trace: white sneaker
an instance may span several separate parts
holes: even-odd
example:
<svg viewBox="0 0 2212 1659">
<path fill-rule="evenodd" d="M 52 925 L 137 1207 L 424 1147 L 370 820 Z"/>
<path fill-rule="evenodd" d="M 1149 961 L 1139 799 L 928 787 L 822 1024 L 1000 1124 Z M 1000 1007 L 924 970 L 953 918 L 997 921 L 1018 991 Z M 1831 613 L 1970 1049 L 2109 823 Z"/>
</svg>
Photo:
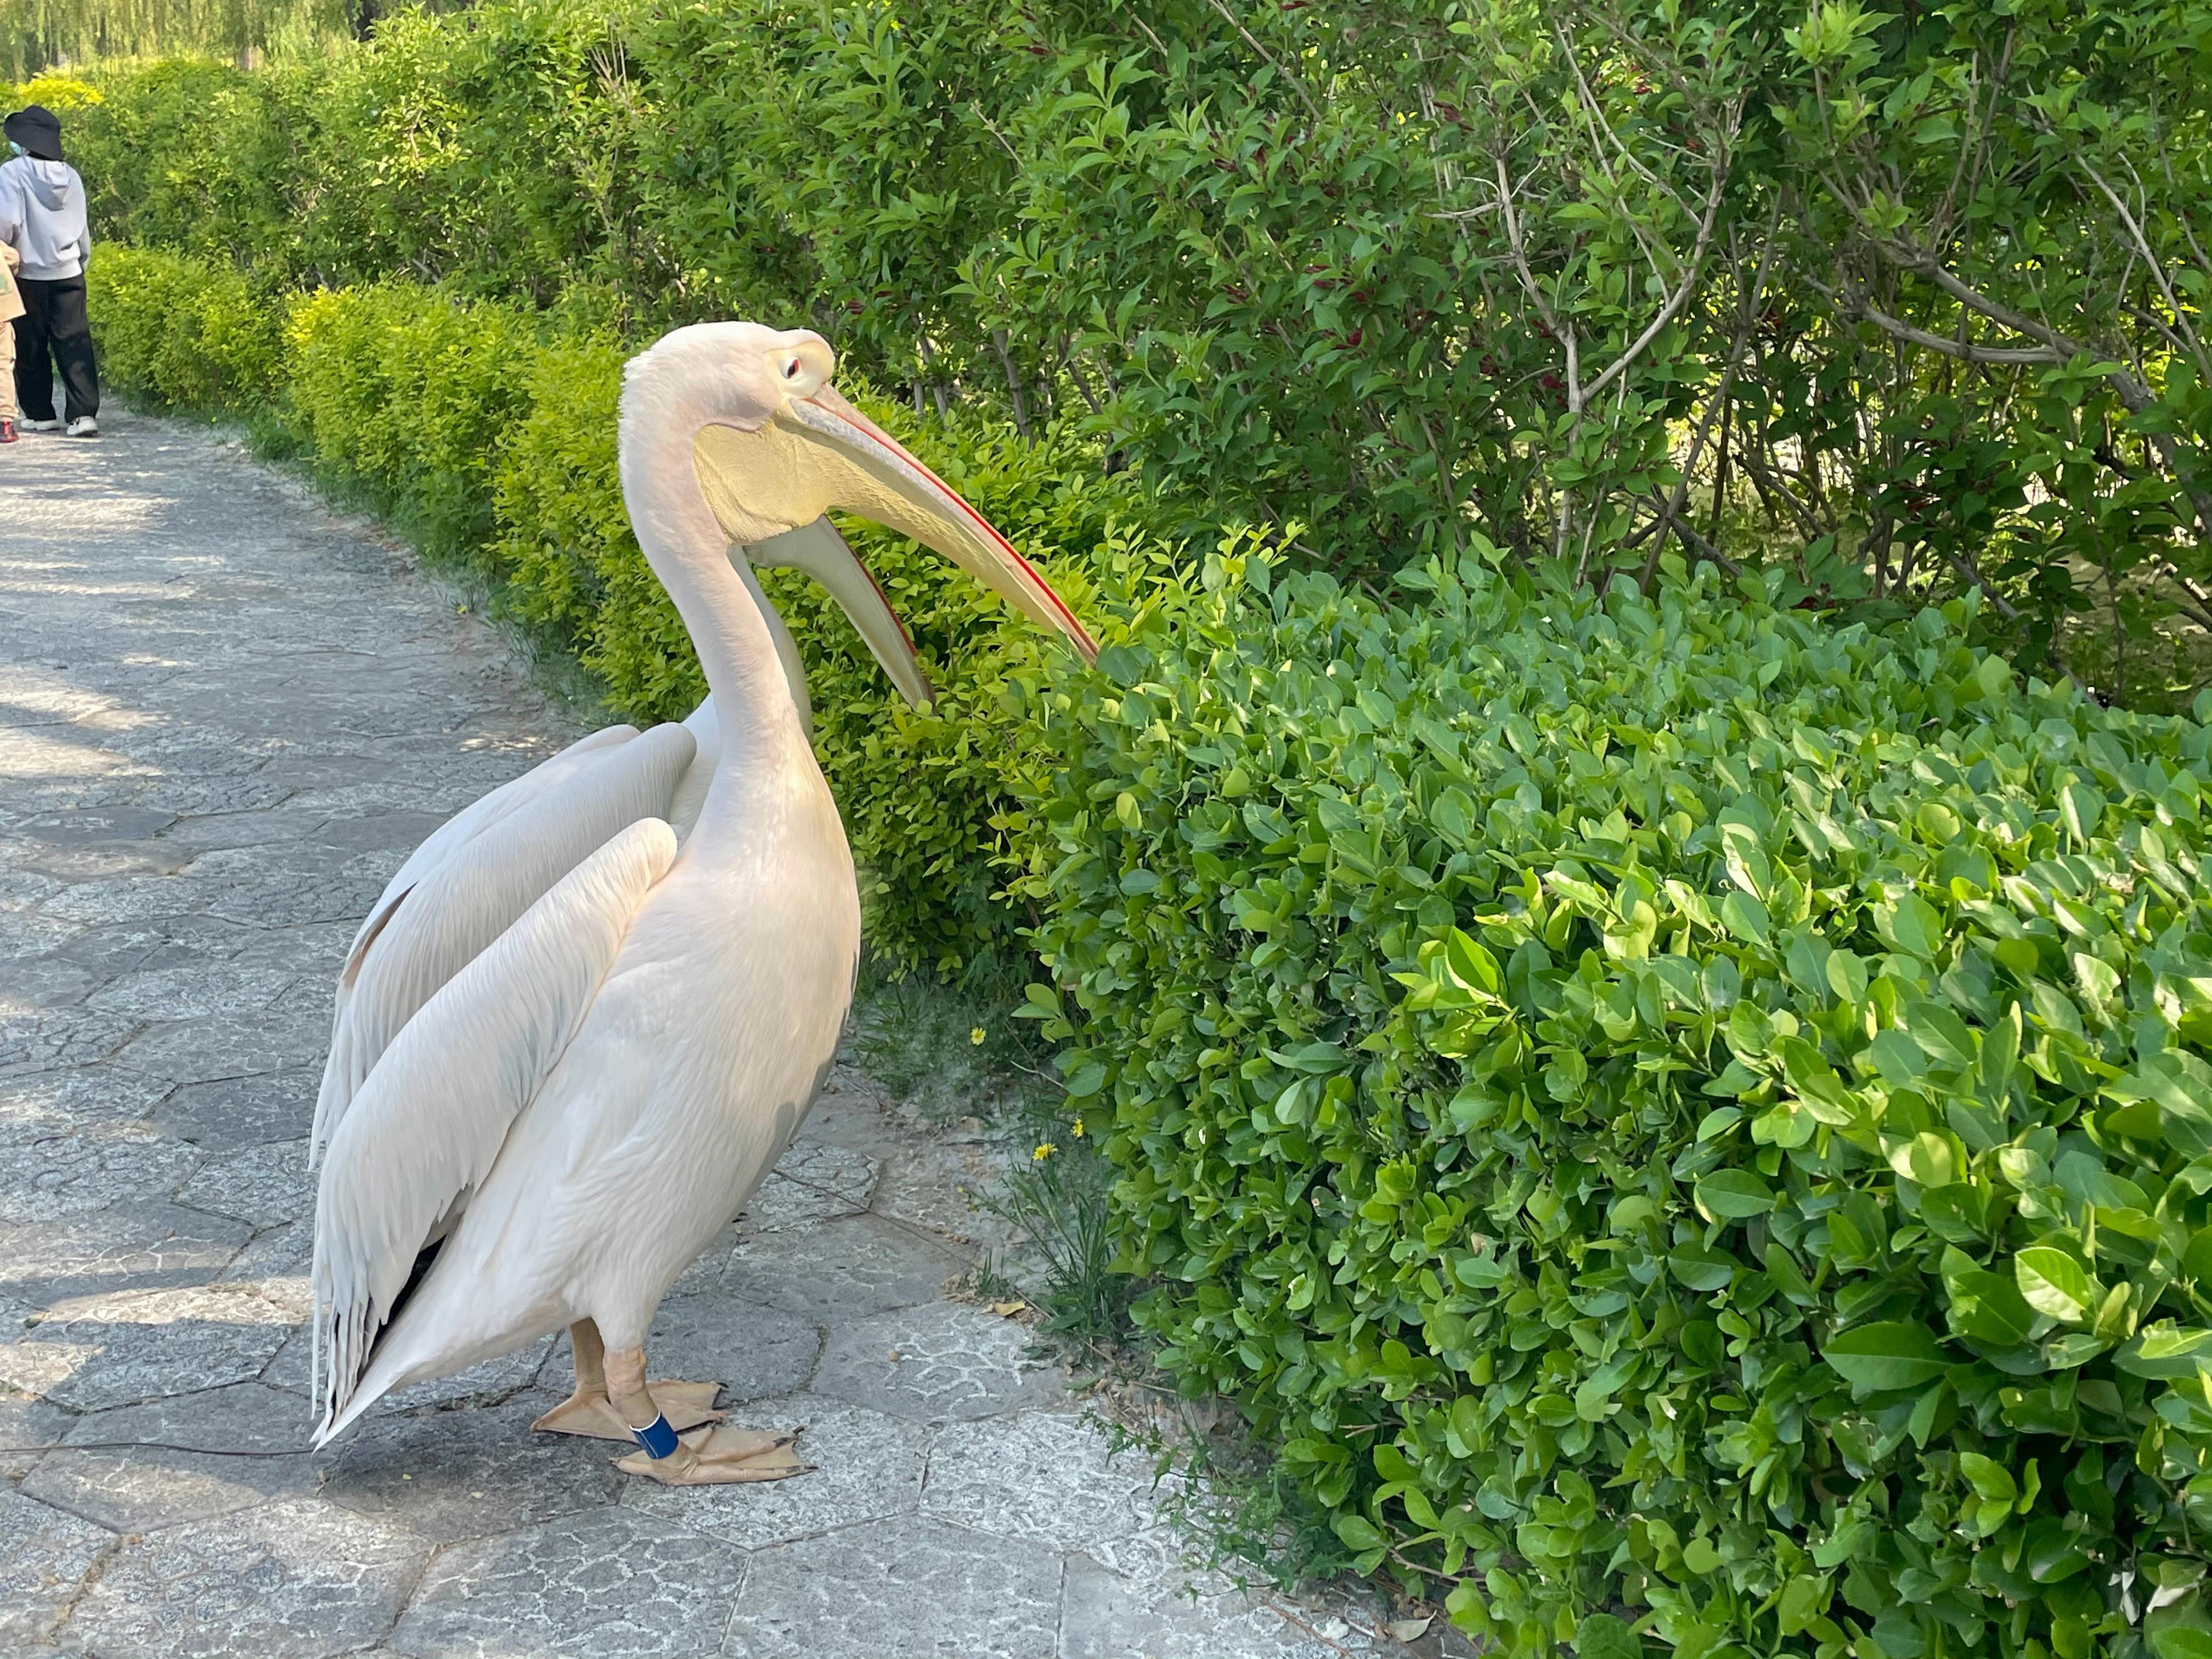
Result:
<svg viewBox="0 0 2212 1659">
<path fill-rule="evenodd" d="M 97 422 L 94 416 L 87 416 L 75 418 L 68 422 L 65 435 L 73 438 L 98 436 L 100 432 Z"/>
<path fill-rule="evenodd" d="M 21 430 L 30 432 L 53 432 L 61 430 L 63 423 L 59 418 L 50 418 L 40 420 L 25 417 L 18 422 Z"/>
</svg>

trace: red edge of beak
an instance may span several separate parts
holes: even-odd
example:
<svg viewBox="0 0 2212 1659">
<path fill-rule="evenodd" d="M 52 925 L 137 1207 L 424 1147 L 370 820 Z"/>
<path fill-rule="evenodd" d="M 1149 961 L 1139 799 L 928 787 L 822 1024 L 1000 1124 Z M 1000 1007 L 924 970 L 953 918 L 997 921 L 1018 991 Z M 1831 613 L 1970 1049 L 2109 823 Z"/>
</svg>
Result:
<svg viewBox="0 0 2212 1659">
<path fill-rule="evenodd" d="M 837 404 L 826 404 L 817 396 L 806 400 L 827 413 L 852 424 L 912 466 L 990 541 L 1009 556 L 1063 621 L 1065 630 L 1086 663 L 1095 664 L 1099 648 L 1080 621 L 1036 568 L 987 520 L 899 441 L 880 428 L 860 410 L 839 396 Z M 891 611 L 904 635 L 904 623 Z"/>
</svg>

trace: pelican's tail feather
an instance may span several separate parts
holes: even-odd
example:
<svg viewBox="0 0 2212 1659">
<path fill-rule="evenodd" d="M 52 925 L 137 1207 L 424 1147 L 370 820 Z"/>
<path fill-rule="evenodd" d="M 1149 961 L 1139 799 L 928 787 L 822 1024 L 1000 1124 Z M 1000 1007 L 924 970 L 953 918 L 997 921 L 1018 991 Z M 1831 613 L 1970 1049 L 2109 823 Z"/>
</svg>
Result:
<svg viewBox="0 0 2212 1659">
<path fill-rule="evenodd" d="M 383 1365 L 380 1349 L 430 1267 L 433 1256 L 491 1170 L 515 1119 L 536 1097 L 586 1017 L 642 899 L 675 860 L 677 840 L 665 821 L 647 817 L 621 830 L 531 906 L 504 933 L 430 997 L 378 1059 L 332 1134 L 319 1177 L 313 1269 L 320 1441 L 336 1433 L 398 1375 Z M 436 1358 L 424 1355 L 413 1365 L 438 1367 Z"/>
</svg>

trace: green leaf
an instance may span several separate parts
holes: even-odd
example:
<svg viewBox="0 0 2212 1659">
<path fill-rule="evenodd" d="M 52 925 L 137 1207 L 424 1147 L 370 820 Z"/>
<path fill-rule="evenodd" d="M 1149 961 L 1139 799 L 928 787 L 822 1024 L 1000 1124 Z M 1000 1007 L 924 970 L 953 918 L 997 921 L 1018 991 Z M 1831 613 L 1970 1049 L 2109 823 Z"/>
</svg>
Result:
<svg viewBox="0 0 2212 1659">
<path fill-rule="evenodd" d="M 2149 1326 L 2118 1349 L 2112 1361 L 2119 1370 L 2142 1377 L 2168 1380 L 2212 1372 L 2212 1328 L 2177 1327 L 2169 1321 Z"/>
<path fill-rule="evenodd" d="M 1976 1269 L 1962 1273 L 1951 1281 L 1953 1322 L 1962 1334 L 1980 1343 L 1998 1347 L 2012 1348 L 2026 1342 L 2033 1327 L 2034 1315 L 2014 1280 L 1984 1270 Z"/>
<path fill-rule="evenodd" d="M 2019 1489 L 2011 1474 L 2003 1466 L 1990 1457 L 1973 1452 L 1962 1452 L 1959 1458 L 1960 1469 L 1978 1496 L 1985 1499 L 2009 1505 L 2018 1498 Z"/>
<path fill-rule="evenodd" d="M 1383 1537 L 1370 1522 L 1354 1512 L 1340 1510 L 1333 1517 L 1332 1527 L 1337 1536 L 1347 1547 L 1358 1552 L 1383 1548 Z"/>
<path fill-rule="evenodd" d="M 1453 928 L 1446 937 L 1446 959 L 1453 976 L 1462 986 L 1495 997 L 1502 990 L 1503 981 L 1496 960 L 1486 948 L 1458 928 Z"/>
<path fill-rule="evenodd" d="M 1709 1221 L 1739 1220 L 1766 1213 L 1773 1208 L 1777 1200 L 1771 1188 L 1756 1174 L 1745 1169 L 1723 1170 L 1699 1179 L 1695 1187 L 1695 1203 Z"/>
<path fill-rule="evenodd" d="M 2033 1246 L 2019 1251 L 2014 1261 L 2017 1287 L 2030 1307 L 2053 1318 L 2074 1323 L 2085 1322 L 2102 1298 L 2102 1291 L 2076 1260 L 2063 1251 L 2049 1246 Z"/>
<path fill-rule="evenodd" d="M 1771 920 L 1765 905 L 1759 899 L 1746 892 L 1736 890 L 1726 895 L 1719 907 L 1722 922 L 1735 937 L 1747 944 L 1764 945 L 1770 942 Z"/>
<path fill-rule="evenodd" d="M 2106 805 L 2105 799 L 2093 785 L 2077 782 L 2067 786 L 2060 793 L 2061 816 L 2066 828 L 2077 842 L 2087 842 L 2094 834 Z"/>
<path fill-rule="evenodd" d="M 1893 904 L 1879 907 L 1876 912 L 1877 928 L 1897 950 L 1925 961 L 1933 959 L 1943 934 L 1942 921 L 1936 910 L 1917 894 L 1906 893 Z"/>
<path fill-rule="evenodd" d="M 1893 1321 L 1858 1327 L 1830 1339 L 1821 1357 L 1858 1392 L 1875 1393 L 1920 1387 L 1941 1376 L 1952 1363 L 1932 1332 L 1915 1322 Z"/>
<path fill-rule="evenodd" d="M 1583 1616 L 1576 1627 L 1574 1650 L 1579 1659 L 1644 1659 L 1648 1650 L 1641 1636 L 1625 1620 L 1611 1613 L 1594 1613 Z"/>
</svg>

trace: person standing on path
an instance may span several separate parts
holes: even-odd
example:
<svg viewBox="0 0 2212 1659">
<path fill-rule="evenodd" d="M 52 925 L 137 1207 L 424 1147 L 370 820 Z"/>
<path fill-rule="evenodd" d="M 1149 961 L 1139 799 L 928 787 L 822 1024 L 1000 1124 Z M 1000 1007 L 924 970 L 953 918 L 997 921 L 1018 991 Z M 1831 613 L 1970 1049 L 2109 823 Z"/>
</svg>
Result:
<svg viewBox="0 0 2212 1659">
<path fill-rule="evenodd" d="M 14 380 L 24 430 L 49 432 L 64 427 L 70 436 L 96 436 L 99 398 L 94 351 L 87 314 L 84 273 L 90 246 L 83 181 L 62 158 L 59 118 L 42 106 L 33 105 L 8 116 L 0 128 L 15 153 L 0 167 L 0 238 L 21 256 L 20 283 L 24 310 L 13 324 L 17 350 Z M 53 368 L 58 366 L 66 392 L 63 417 L 58 419 L 53 399 Z"/>
<path fill-rule="evenodd" d="M 18 442 L 17 414 L 14 387 L 15 339 L 13 319 L 23 314 L 25 308 L 14 272 L 21 257 L 10 245 L 0 240 L 0 445 Z"/>
</svg>

